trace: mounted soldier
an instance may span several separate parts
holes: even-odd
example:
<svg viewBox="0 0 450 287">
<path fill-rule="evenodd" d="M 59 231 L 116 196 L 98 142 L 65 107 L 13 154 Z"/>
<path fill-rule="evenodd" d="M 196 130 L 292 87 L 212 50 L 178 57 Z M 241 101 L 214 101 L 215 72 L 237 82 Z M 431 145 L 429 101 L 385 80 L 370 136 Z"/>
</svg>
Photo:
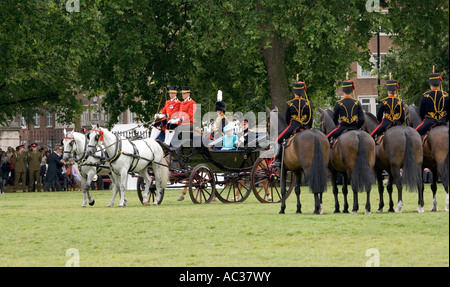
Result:
<svg viewBox="0 0 450 287">
<path fill-rule="evenodd" d="M 377 120 L 381 123 L 371 134 L 377 144 L 379 136 L 383 134 L 386 130 L 388 128 L 395 125 L 402 125 L 405 120 L 405 112 L 404 114 L 405 107 L 404 103 L 400 99 L 398 95 L 398 82 L 395 80 L 388 80 L 386 84 L 386 88 L 388 92 L 388 97 L 380 101 L 380 107 L 377 114 Z"/>
<path fill-rule="evenodd" d="M 433 126 L 442 124 L 445 125 L 449 121 L 450 107 L 449 98 L 448 93 L 441 90 L 442 78 L 439 73 L 433 73 L 429 75 L 430 91 L 425 92 L 422 96 L 419 107 L 419 113 L 423 121 L 416 129 L 421 136 L 425 135 Z"/>
<path fill-rule="evenodd" d="M 175 113 L 179 111 L 181 103 L 178 99 L 177 96 L 178 91 L 176 86 L 169 86 L 169 93 L 170 99 L 166 101 L 164 107 L 155 116 L 156 121 L 153 125 L 151 134 L 150 139 L 156 140 L 160 134 L 166 127 L 168 120 L 172 119 L 172 117 Z M 166 128 L 166 138 L 169 131 Z"/>
<path fill-rule="evenodd" d="M 363 126 L 365 120 L 364 116 L 364 112 L 360 103 L 357 99 L 354 98 L 354 93 L 355 87 L 353 82 L 347 80 L 343 82 L 342 90 L 344 94 L 343 98 L 336 103 L 334 107 L 333 118 L 334 124 L 339 126 L 327 135 L 327 137 L 330 142 L 330 146 L 332 146 L 337 138 L 344 132 L 348 130 L 352 130 L 359 129 Z M 339 124 L 339 117 L 341 121 Z"/>
<path fill-rule="evenodd" d="M 312 114 L 312 110 L 310 102 L 307 97 L 306 92 L 306 86 L 304 82 L 297 82 L 293 84 L 293 89 L 294 99 L 287 102 L 286 106 L 285 121 L 286 119 L 287 128 L 279 134 L 279 137 L 277 138 L 278 148 L 277 154 L 275 162 L 270 167 L 277 168 L 281 166 L 281 161 L 282 149 L 281 145 L 284 140 L 289 138 L 294 132 L 299 131 L 305 129 L 311 129 L 313 121 Z M 302 97 L 305 96 L 305 99 Z"/>
</svg>

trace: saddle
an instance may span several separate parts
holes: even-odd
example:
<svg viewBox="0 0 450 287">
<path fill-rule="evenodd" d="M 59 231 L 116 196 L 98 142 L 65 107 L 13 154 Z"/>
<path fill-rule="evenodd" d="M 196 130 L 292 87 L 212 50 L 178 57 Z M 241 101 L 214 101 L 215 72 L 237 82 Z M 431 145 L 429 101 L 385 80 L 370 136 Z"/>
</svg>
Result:
<svg viewBox="0 0 450 287">
<path fill-rule="evenodd" d="M 358 129 L 350 128 L 348 129 L 347 129 L 340 134 L 342 135 L 339 135 L 339 137 L 335 138 L 330 141 L 330 148 L 334 148 L 339 140 L 339 138 L 344 134 L 348 132 L 349 131 L 356 130 Z"/>
<path fill-rule="evenodd" d="M 300 126 L 296 129 L 293 132 L 289 138 L 288 138 L 284 147 L 285 148 L 289 146 L 293 140 L 295 136 L 296 135 L 302 131 L 307 129 L 302 125 Z"/>
<path fill-rule="evenodd" d="M 442 122 L 438 122 L 436 123 L 430 127 L 430 128 L 427 132 L 423 137 L 422 143 L 423 147 L 425 145 L 430 132 L 431 132 L 431 130 L 439 126 L 443 125 L 443 123 Z"/>
</svg>

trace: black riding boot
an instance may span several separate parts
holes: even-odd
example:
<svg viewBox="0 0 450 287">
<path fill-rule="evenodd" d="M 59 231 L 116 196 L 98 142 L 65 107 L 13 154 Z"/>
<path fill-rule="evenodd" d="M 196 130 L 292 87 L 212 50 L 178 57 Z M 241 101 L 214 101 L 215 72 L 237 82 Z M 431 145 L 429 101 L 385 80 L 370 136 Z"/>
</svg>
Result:
<svg viewBox="0 0 450 287">
<path fill-rule="evenodd" d="M 269 166 L 272 168 L 280 168 L 281 166 L 282 149 L 282 145 L 280 144 L 278 144 L 278 150 L 275 160 L 276 161 Z"/>
</svg>

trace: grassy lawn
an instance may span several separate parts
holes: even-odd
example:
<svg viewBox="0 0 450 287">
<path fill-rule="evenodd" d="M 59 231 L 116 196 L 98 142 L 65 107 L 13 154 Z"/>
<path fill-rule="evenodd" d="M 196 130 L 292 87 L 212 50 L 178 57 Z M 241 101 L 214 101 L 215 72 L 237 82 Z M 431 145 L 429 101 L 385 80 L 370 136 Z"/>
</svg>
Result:
<svg viewBox="0 0 450 287">
<path fill-rule="evenodd" d="M 371 191 L 372 215 L 364 215 L 365 194 L 360 195 L 360 211 L 358 215 L 344 214 L 333 214 L 334 200 L 330 189 L 324 196 L 324 215 L 313 215 L 313 196 L 304 187 L 302 195 L 303 214 L 295 214 L 295 193 L 287 200 L 286 215 L 278 215 L 279 204 L 260 204 L 252 194 L 243 204 L 226 204 L 215 202 L 208 205 L 193 205 L 188 195 L 183 202 L 176 201 L 180 190 L 168 190 L 161 206 L 141 206 L 135 191 L 127 191 L 128 208 L 107 208 L 111 195 L 111 191 L 92 191 L 96 203 L 94 207 L 81 208 L 82 192 L 20 193 L 0 194 L 0 266 L 64 266 L 71 257 L 66 255 L 66 251 L 71 248 L 78 249 L 80 266 L 334 266 L 365 266 L 372 255 L 365 252 L 373 248 L 379 253 L 379 266 L 449 266 L 449 213 L 444 211 L 445 195 L 441 184 L 438 191 L 438 212 L 430 212 L 432 197 L 428 184 L 425 191 L 425 214 L 417 214 L 417 193 L 404 193 L 404 206 L 402 214 L 388 213 L 377 214 L 378 194 L 375 185 Z M 353 199 L 349 194 L 350 205 Z"/>
</svg>

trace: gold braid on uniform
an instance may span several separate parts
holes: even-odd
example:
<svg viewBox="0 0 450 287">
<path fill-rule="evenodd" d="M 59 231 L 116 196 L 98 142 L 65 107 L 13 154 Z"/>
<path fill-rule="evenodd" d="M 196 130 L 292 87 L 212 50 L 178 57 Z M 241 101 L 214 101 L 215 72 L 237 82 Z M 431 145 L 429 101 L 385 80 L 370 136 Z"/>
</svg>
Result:
<svg viewBox="0 0 450 287">
<path fill-rule="evenodd" d="M 294 120 L 304 125 L 306 125 L 309 121 L 311 117 L 311 110 L 310 103 L 307 99 L 306 102 L 306 103 L 301 109 L 296 107 L 292 102 L 296 99 L 294 99 L 290 101 L 289 100 L 288 105 L 291 107 L 295 107 L 293 108 L 297 111 L 297 115 L 293 115 L 292 118 Z M 309 115 L 303 115 L 303 110 L 307 107 L 309 107 Z M 301 99 L 299 99 L 299 105 L 300 107 L 300 103 Z"/>
<path fill-rule="evenodd" d="M 388 99 L 389 98 L 386 98 L 382 100 L 382 102 L 383 104 L 389 107 L 389 112 L 387 115 L 385 112 L 385 116 L 389 121 L 393 122 L 400 119 L 402 114 L 402 108 L 401 104 L 402 104 L 401 100 L 399 98 L 397 103 L 394 107 L 394 99 L 393 97 L 391 101 L 391 105 L 389 104 Z M 397 114 L 396 115 L 395 111 L 398 105 L 399 107 L 399 113 Z"/>
<path fill-rule="evenodd" d="M 436 99 L 438 90 L 434 90 L 434 99 L 430 94 L 431 91 L 424 93 L 424 97 L 429 98 L 431 99 L 434 105 L 434 108 L 435 112 L 428 112 L 429 117 L 434 118 L 432 119 L 438 120 L 442 119 L 445 116 L 446 112 L 444 109 L 445 105 L 445 98 L 449 96 L 446 92 L 442 91 L 442 96 L 438 103 L 436 103 Z"/>
<path fill-rule="evenodd" d="M 346 115 L 348 116 L 341 116 L 341 120 L 345 122 L 346 123 L 351 124 L 357 120 L 357 115 L 352 116 L 349 120 L 349 114 L 347 109 L 344 104 L 340 101 L 338 101 L 338 104 L 345 109 Z M 356 105 L 357 107 L 358 101 L 355 101 L 350 114 L 351 116 L 353 113 L 353 111 L 355 107 Z"/>
</svg>

